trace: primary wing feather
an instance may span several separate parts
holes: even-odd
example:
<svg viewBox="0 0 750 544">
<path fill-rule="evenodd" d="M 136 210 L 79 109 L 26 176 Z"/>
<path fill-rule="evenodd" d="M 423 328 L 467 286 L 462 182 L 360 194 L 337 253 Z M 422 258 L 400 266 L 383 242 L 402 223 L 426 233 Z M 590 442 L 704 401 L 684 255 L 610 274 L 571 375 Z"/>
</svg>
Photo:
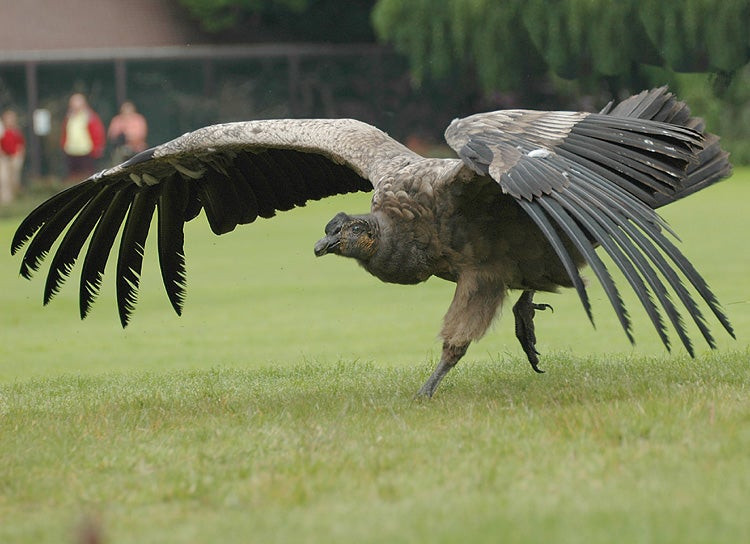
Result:
<svg viewBox="0 0 750 544">
<path fill-rule="evenodd" d="M 143 190 L 136 192 L 128 213 L 123 230 L 119 248 L 117 267 L 117 280 L 116 284 L 117 292 L 118 310 L 122 326 L 125 327 L 128 323 L 136 304 L 146 240 L 158 197 L 156 186 L 147 186 Z"/>
<path fill-rule="evenodd" d="M 296 120 L 285 119 L 234 123 L 206 127 L 141 153 L 122 164 L 104 171 L 53 197 L 34 210 L 19 226 L 11 245 L 14 254 L 30 241 L 21 266 L 21 273 L 28 278 L 38 268 L 59 237 L 68 229 L 53 258 L 45 289 L 45 303 L 57 293 L 70 272 L 89 235 L 93 232 L 83 263 L 79 296 L 82 317 L 86 316 L 99 291 L 107 260 L 121 225 L 125 222 L 119 246 L 116 276 L 118 309 L 123 327 L 128 323 L 136 302 L 145 244 L 154 210 L 158 218 L 157 232 L 160 267 L 166 292 L 175 311 L 181 313 L 185 295 L 184 223 L 204 209 L 210 227 L 216 235 L 229 232 L 239 224 L 251 223 L 258 217 L 272 217 L 277 212 L 303 205 L 310 200 L 357 191 L 370 191 L 386 174 L 421 158 L 376 128 L 356 120 Z"/>
<path fill-rule="evenodd" d="M 158 248 L 160 268 L 164 286 L 171 304 L 177 314 L 181 314 L 185 298 L 186 276 L 184 250 L 184 234 L 183 229 L 185 214 L 188 205 L 189 189 L 175 173 L 164 181 L 164 186 L 157 199 L 158 235 Z"/>
<path fill-rule="evenodd" d="M 446 139 L 471 171 L 493 178 L 503 192 L 512 195 L 550 241 L 591 316 L 588 301 L 565 245 L 559 239 L 559 233 L 566 235 L 597 275 L 628 337 L 632 340 L 628 316 L 612 279 L 592 248 L 599 245 L 609 254 L 639 298 L 664 344 L 669 348 L 669 340 L 655 298 L 662 307 L 691 356 L 694 352 L 681 318 L 656 271 L 660 273 L 694 321 L 711 347 L 715 345 L 702 315 L 675 269 L 692 285 L 731 336 L 733 329 L 707 284 L 677 247 L 662 232 L 674 233 L 653 209 L 674 201 L 726 177 L 731 170 L 726 154 L 719 146 L 717 136 L 705 133 L 702 121 L 691 116 L 688 107 L 662 88 L 640 93 L 597 114 L 578 112 L 541 112 L 525 110 L 510 110 L 486 113 L 455 120 L 446 131 Z"/>
<path fill-rule="evenodd" d="M 100 191 L 95 197 L 89 200 L 68 229 L 56 252 L 49 269 L 44 295 L 44 304 L 48 303 L 59 290 L 61 286 L 72 270 L 82 248 L 95 226 L 110 203 L 112 198 L 122 186 L 121 183 L 112 185 L 105 190 Z"/>
</svg>

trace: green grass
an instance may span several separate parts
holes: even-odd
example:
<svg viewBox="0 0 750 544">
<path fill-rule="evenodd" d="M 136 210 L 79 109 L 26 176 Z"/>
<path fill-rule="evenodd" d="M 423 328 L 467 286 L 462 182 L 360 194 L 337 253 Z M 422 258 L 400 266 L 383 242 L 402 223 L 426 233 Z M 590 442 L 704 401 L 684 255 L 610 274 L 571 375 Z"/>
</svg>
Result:
<svg viewBox="0 0 750 544">
<path fill-rule="evenodd" d="M 746 507 L 750 500 L 750 342 L 750 247 L 749 242 L 750 170 L 742 169 L 732 179 L 663 211 L 683 239 L 682 248 L 713 287 L 737 329 L 737 342 L 713 325 L 721 349 L 710 353 L 692 331 L 700 355 L 693 361 L 678 347 L 668 356 L 632 298 L 627 296 L 639 345 L 629 347 L 601 291 L 591 286 L 597 330 L 589 325 L 573 292 L 537 298 L 555 305 L 555 313 L 538 314 L 537 327 L 546 375 L 534 375 L 521 355 L 509 319 L 502 319 L 447 378 L 431 402 L 415 402 L 412 395 L 430 372 L 440 349 L 436 334 L 452 293 L 452 285 L 435 279 L 419 287 L 385 286 L 342 259 L 312 257 L 312 246 L 329 217 L 339 210 L 366 211 L 367 194 L 330 200 L 216 238 L 201 221 L 187 227 L 189 286 L 185 316 L 171 316 L 153 255 L 146 261 L 139 306 L 132 324 L 122 333 L 117 321 L 111 276 L 90 319 L 77 321 L 76 284 L 69 285 L 48 308 L 41 309 L 42 277 L 27 283 L 17 277 L 18 259 L 0 256 L 0 542 L 71 542 L 84 519 L 101 528 L 107 542 L 477 542 L 742 542 L 750 538 Z M 0 242 L 5 247 L 19 219 L 0 219 Z"/>
</svg>

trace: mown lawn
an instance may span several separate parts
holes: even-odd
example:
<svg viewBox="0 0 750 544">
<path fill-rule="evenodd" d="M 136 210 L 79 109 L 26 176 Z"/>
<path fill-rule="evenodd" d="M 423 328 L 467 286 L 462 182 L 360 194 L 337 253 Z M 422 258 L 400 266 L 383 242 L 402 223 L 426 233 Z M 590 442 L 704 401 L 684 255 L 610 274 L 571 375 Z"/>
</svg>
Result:
<svg viewBox="0 0 750 544">
<path fill-rule="evenodd" d="M 736 327 L 737 342 L 714 326 L 721 349 L 710 353 L 693 332 L 700 357 L 693 361 L 678 347 L 668 356 L 631 297 L 627 297 L 636 325 L 637 347 L 627 344 L 601 291 L 591 286 L 597 329 L 593 330 L 573 293 L 537 297 L 556 306 L 536 319 L 546 375 L 533 374 L 513 337 L 511 319 L 502 319 L 447 378 L 431 402 L 414 401 L 413 394 L 430 372 L 440 348 L 436 335 L 453 286 L 435 279 L 419 287 L 385 286 L 342 259 L 312 257 L 312 247 L 326 221 L 337 211 L 366 211 L 368 195 L 333 199 L 215 238 L 200 220 L 187 227 L 189 287 L 185 316 L 171 314 L 153 256 L 146 261 L 139 306 L 132 324 L 123 333 L 118 326 L 111 277 L 92 315 L 82 324 L 77 317 L 77 276 L 48 308 L 41 309 L 42 276 L 29 283 L 17 277 L 18 258 L 0 256 L 0 542 L 75 542 L 83 524 L 103 534 L 106 542 L 419 542 L 429 540 L 449 542 L 741 542 L 750 539 L 750 399 L 750 282 L 750 216 L 750 170 L 742 169 L 730 180 L 663 211 L 683 239 L 683 249 L 711 284 Z M 6 248 L 18 219 L 0 220 L 0 242 Z"/>
</svg>

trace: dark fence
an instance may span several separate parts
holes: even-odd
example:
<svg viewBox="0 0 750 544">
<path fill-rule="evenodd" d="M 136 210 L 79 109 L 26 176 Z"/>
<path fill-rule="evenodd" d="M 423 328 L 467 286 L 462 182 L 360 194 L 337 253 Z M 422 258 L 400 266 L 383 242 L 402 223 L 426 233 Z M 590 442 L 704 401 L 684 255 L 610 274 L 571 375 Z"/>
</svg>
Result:
<svg viewBox="0 0 750 544">
<path fill-rule="evenodd" d="M 280 45 L 172 47 L 110 51 L 96 50 L 0 53 L 0 108 L 11 107 L 18 109 L 29 139 L 27 167 L 28 177 L 63 174 L 63 163 L 58 141 L 69 94 L 83 92 L 106 125 L 116 113 L 121 102 L 127 98 L 133 101 L 149 122 L 149 144 L 157 144 L 207 124 L 248 119 L 290 117 L 354 117 L 377 125 L 403 139 L 414 133 L 435 140 L 452 116 L 449 111 L 436 114 L 422 93 L 413 91 L 405 61 L 378 45 Z M 50 134 L 40 136 L 33 134 L 31 119 L 34 111 L 41 108 L 50 111 L 52 123 Z"/>
</svg>

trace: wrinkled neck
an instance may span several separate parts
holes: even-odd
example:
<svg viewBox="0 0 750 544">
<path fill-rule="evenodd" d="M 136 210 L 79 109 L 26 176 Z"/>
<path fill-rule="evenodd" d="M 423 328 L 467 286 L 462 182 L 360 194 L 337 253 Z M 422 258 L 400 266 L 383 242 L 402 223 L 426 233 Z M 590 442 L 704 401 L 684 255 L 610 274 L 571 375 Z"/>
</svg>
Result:
<svg viewBox="0 0 750 544">
<path fill-rule="evenodd" d="M 403 284 L 414 284 L 427 280 L 432 274 L 432 270 L 427 245 L 419 242 L 414 230 L 416 223 L 408 221 L 400 221 L 397 226 L 393 224 L 393 220 L 385 215 L 377 213 L 372 214 L 378 225 L 378 244 L 377 251 L 367 260 L 359 260 L 360 264 L 370 273 L 385 282 Z"/>
</svg>

